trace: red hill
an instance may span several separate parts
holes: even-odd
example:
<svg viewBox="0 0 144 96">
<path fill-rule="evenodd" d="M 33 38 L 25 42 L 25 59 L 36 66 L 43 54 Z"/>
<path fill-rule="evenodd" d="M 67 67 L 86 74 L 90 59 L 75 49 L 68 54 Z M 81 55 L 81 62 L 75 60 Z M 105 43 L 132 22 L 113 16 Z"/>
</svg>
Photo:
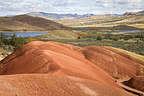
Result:
<svg viewBox="0 0 144 96">
<path fill-rule="evenodd" d="M 127 92 L 117 85 L 116 80 L 109 76 L 115 74 L 120 78 L 128 76 L 131 77 L 135 76 L 137 72 L 135 71 L 140 62 L 134 59 L 130 59 L 127 57 L 118 53 L 116 50 L 110 47 L 80 47 L 54 42 L 44 42 L 36 41 L 27 44 L 18 49 L 11 55 L 6 58 L 0 62 L 1 66 L 0 71 L 1 76 L 0 83 L 2 91 L 0 91 L 0 94 L 4 96 L 37 96 L 93 96 L 135 96 Z"/>
</svg>

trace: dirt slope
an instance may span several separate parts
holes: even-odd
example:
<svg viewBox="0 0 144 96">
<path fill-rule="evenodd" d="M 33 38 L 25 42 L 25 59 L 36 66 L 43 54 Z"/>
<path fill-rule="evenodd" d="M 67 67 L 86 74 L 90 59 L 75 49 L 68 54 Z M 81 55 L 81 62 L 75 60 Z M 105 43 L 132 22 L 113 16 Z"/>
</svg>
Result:
<svg viewBox="0 0 144 96">
<path fill-rule="evenodd" d="M 0 87 L 1 91 L 0 92 L 0 96 L 134 96 L 124 91 L 114 87 L 105 85 L 102 84 L 97 82 L 85 79 L 75 77 L 67 76 L 61 76 L 63 75 L 58 76 L 46 74 L 32 74 L 26 75 L 28 74 L 24 74 L 20 75 L 16 75 L 2 76 L 0 78 Z"/>
<path fill-rule="evenodd" d="M 35 73 L 40 73 L 59 74 L 66 74 L 70 76 L 75 76 L 93 80 L 97 80 L 104 83 L 111 84 L 115 86 L 114 81 L 108 74 L 92 63 L 85 59 L 85 57 L 80 52 L 76 51 L 74 51 L 73 47 L 77 49 L 80 47 L 76 47 L 69 45 L 61 44 L 53 42 L 46 42 L 48 43 L 41 42 L 37 41 L 39 42 L 33 42 L 26 45 L 21 48 L 15 52 L 10 56 L 2 61 L 1 64 L 2 68 L 0 70 L 0 74 L 5 75 L 16 74 Z"/>
<path fill-rule="evenodd" d="M 123 77 L 128 76 L 132 76 L 136 75 L 135 68 L 139 62 L 129 60 L 114 51 L 108 50 L 112 47 L 80 47 L 54 42 L 44 42 L 36 41 L 27 44 L 23 46 L 17 50 L 11 55 L 6 58 L 0 62 L 0 75 L 1 73 L 0 80 L 0 87 L 2 90 L 0 93 L 4 96 L 42 96 L 135 96 L 128 93 L 118 86 L 114 79 L 110 76 L 111 72 L 115 71 L 119 75 Z M 120 59 L 116 59 L 113 62 L 114 57 Z M 120 62 L 122 63 L 115 63 Z"/>
<path fill-rule="evenodd" d="M 110 47 L 100 47 L 90 46 L 92 47 L 87 47 L 82 50 L 82 51 L 86 58 L 101 68 L 106 71 L 114 77 L 119 78 L 132 77 L 142 75 L 144 75 L 144 62 L 127 54 L 128 53 L 121 52 L 117 49 Z M 141 69 L 141 70 L 138 69 L 142 68 Z"/>
<path fill-rule="evenodd" d="M 143 89 L 144 81 L 143 83 L 144 69 L 144 57 L 136 54 L 134 53 L 128 52 L 124 50 L 119 49 L 111 47 L 97 47 L 91 46 L 93 47 L 87 47 L 82 50 L 82 51 L 86 58 L 107 72 L 113 77 L 118 79 L 131 78 L 132 78 L 131 80 L 127 82 L 129 86 L 135 88 L 139 90 L 144 91 Z"/>
</svg>

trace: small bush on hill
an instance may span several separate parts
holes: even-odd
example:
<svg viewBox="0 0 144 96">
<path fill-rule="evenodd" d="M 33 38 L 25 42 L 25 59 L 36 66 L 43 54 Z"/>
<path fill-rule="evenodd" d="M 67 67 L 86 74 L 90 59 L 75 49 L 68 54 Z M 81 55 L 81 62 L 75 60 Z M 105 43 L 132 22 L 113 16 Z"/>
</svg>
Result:
<svg viewBox="0 0 144 96">
<path fill-rule="evenodd" d="M 97 36 L 97 40 L 101 40 L 100 41 L 102 40 L 102 36 Z"/>
<path fill-rule="evenodd" d="M 117 41 L 120 39 L 117 37 L 113 37 L 112 40 Z"/>
</svg>

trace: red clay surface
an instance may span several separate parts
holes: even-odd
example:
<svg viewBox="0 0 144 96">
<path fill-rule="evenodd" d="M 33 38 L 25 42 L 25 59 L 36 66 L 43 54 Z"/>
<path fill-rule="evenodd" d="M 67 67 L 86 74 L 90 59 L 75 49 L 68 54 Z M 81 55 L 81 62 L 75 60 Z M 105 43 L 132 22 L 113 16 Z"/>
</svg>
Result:
<svg viewBox="0 0 144 96">
<path fill-rule="evenodd" d="M 6 58 L 0 62 L 1 66 L 0 67 L 0 87 L 1 91 L 0 92 L 0 96 L 135 96 L 125 91 L 117 85 L 114 79 L 109 75 L 113 75 L 121 77 L 130 76 L 135 76 L 137 72 L 135 71 L 139 63 L 131 60 L 119 54 L 114 51 L 110 50 L 110 47 L 78 47 L 67 44 L 65 44 L 54 42 L 44 42 L 36 41 L 27 44 L 17 50 L 11 55 Z"/>
<path fill-rule="evenodd" d="M 87 47 L 82 50 L 83 53 L 87 59 L 95 64 L 113 76 L 117 78 L 122 78 L 138 76 L 140 74 L 142 74 L 142 72 L 138 69 L 142 68 L 144 71 L 144 62 L 140 61 L 135 58 L 131 57 L 125 53 L 123 53 L 117 50 L 112 48 L 113 47 L 100 47 L 96 46 L 98 47 L 90 46 L 92 47 Z"/>
<path fill-rule="evenodd" d="M 1 76 L 0 79 L 0 96 L 136 96 L 126 92 L 121 89 L 115 87 L 102 84 L 98 82 L 87 79 L 77 78 L 78 77 L 64 76 L 60 75 L 60 76 L 45 74 L 23 74 L 19 75 L 15 75 Z"/>
<path fill-rule="evenodd" d="M 125 84 L 133 88 L 137 89 L 141 91 L 143 91 L 144 94 L 144 76 L 138 76 L 136 77 L 135 77 L 124 83 L 127 83 Z"/>
</svg>

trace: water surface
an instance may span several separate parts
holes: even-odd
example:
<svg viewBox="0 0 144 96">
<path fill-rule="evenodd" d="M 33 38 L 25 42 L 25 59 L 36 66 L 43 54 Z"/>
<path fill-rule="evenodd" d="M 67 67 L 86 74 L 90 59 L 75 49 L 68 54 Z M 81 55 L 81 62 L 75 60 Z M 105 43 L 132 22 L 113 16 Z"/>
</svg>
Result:
<svg viewBox="0 0 144 96">
<path fill-rule="evenodd" d="M 43 35 L 49 32 L 2 32 L 1 35 L 6 37 L 10 37 L 14 35 L 16 35 L 16 37 L 24 37 L 22 38 L 27 37 L 34 37 Z"/>
<path fill-rule="evenodd" d="M 120 30 L 119 32 L 131 33 L 142 32 L 141 30 Z"/>
</svg>

